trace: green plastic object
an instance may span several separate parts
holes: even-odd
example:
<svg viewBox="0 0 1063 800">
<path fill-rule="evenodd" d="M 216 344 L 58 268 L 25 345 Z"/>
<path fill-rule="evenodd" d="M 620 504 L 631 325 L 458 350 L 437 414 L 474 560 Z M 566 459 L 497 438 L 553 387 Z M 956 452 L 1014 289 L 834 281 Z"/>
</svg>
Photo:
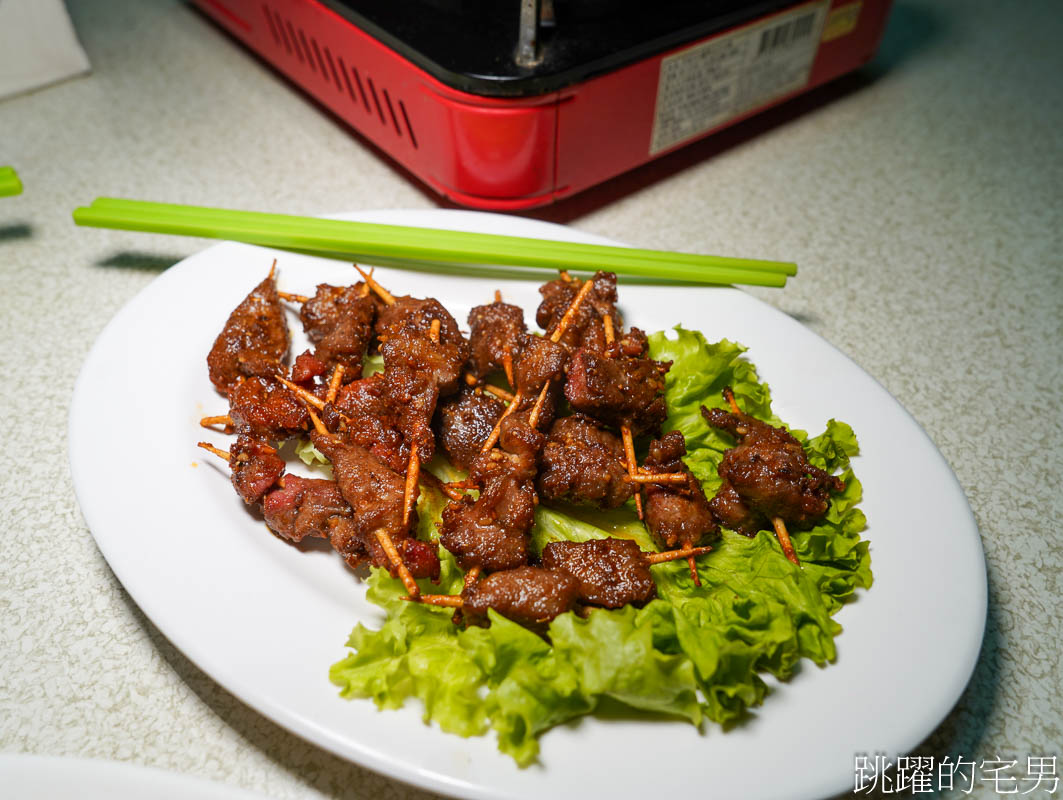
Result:
<svg viewBox="0 0 1063 800">
<path fill-rule="evenodd" d="M 0 197 L 18 195 L 23 191 L 23 185 L 16 172 L 11 166 L 0 166 Z"/>
<path fill-rule="evenodd" d="M 474 233 L 171 204 L 102 197 L 72 212 L 77 225 L 223 239 L 383 265 L 406 266 L 429 271 L 471 274 L 497 273 L 497 266 L 582 270 L 607 270 L 626 276 L 707 284 L 740 284 L 780 287 L 798 270 L 794 263 L 724 257 L 536 239 L 493 234 Z"/>
</svg>

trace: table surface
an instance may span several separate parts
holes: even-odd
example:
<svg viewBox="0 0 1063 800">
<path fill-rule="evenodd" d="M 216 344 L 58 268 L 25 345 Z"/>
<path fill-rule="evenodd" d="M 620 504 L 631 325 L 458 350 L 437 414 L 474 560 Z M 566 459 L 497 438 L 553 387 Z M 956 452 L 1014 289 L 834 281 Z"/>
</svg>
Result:
<svg viewBox="0 0 1063 800">
<path fill-rule="evenodd" d="M 957 475 L 977 519 L 988 564 L 989 604 L 984 644 L 971 681 L 955 709 L 914 753 L 977 759 L 1058 756 L 1063 738 L 1063 614 L 1060 603 L 1063 442 L 1063 91 L 1063 16 L 1055 3 L 897 1 L 879 55 L 862 71 L 721 134 L 531 216 L 644 246 L 784 258 L 801 264 L 800 276 L 783 290 L 751 290 L 840 348 L 895 395 L 929 434 Z M 175 649 L 128 597 L 97 549 L 75 502 L 66 453 L 66 417 L 76 375 L 92 343 L 113 314 L 166 268 L 209 243 L 200 240 L 76 228 L 69 212 L 101 194 L 297 213 L 438 207 L 442 203 L 185 4 L 174 0 L 70 0 L 67 7 L 94 69 L 91 75 L 0 102 L 0 164 L 16 165 L 26 187 L 24 195 L 0 200 L 0 284 L 3 300 L 0 404 L 6 423 L 0 515 L 7 528 L 0 542 L 1 751 L 128 761 L 198 776 L 276 797 L 428 797 L 426 793 L 366 772 L 296 738 L 232 697 Z"/>
</svg>

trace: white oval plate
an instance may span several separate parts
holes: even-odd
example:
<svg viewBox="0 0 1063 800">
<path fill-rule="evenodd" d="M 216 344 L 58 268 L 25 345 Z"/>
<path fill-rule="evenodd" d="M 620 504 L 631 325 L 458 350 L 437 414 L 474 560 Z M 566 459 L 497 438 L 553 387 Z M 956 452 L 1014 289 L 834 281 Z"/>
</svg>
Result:
<svg viewBox="0 0 1063 800">
<path fill-rule="evenodd" d="M 917 745 L 948 713 L 969 679 L 980 648 L 986 609 L 985 563 L 974 519 L 956 479 L 934 445 L 894 398 L 844 355 L 791 318 L 737 289 L 621 285 L 620 305 L 628 323 L 650 331 L 681 325 L 742 343 L 773 392 L 775 411 L 794 426 L 818 433 L 832 416 L 852 424 L 862 450 L 854 466 L 864 486 L 875 586 L 842 611 L 837 663 L 821 671 L 808 663 L 792 681 L 777 688 L 747 722 L 727 734 L 711 724 L 701 732 L 682 722 L 587 718 L 544 734 L 540 764 L 522 770 L 498 751 L 492 736 L 464 740 L 423 724 L 417 704 L 382 713 L 369 701 L 343 701 L 327 678 L 328 667 L 346 654 L 345 639 L 356 622 L 379 623 L 379 610 L 365 601 L 363 584 L 327 549 L 298 549 L 271 535 L 245 508 L 230 486 L 227 468 L 195 447 L 208 433 L 197 424 L 200 417 L 227 409 L 208 381 L 205 356 L 229 313 L 277 260 L 281 288 L 311 295 L 317 282 L 350 283 L 357 277 L 345 263 L 224 242 L 190 257 L 163 273 L 115 316 L 94 345 L 77 380 L 69 424 L 70 456 L 76 493 L 89 527 L 116 576 L 156 626 L 193 662 L 248 705 L 311 742 L 369 768 L 428 789 L 471 798 L 583 798 L 590 786 L 595 796 L 620 798 L 686 796 L 697 787 L 721 796 L 768 798 L 823 797 L 851 787 L 856 753 L 900 754 Z M 534 319 L 538 281 L 479 279 L 380 269 L 377 278 L 394 293 L 438 297 L 460 322 L 497 289 Z M 515 217 L 456 210 L 366 212 L 348 218 L 407 225 L 476 230 L 581 241 L 605 241 L 569 228 Z"/>
</svg>

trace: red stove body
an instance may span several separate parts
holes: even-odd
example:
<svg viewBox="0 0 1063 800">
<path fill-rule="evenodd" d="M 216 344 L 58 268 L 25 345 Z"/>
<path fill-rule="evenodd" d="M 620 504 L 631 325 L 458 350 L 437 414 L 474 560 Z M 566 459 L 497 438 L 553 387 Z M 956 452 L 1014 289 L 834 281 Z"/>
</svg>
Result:
<svg viewBox="0 0 1063 800">
<path fill-rule="evenodd" d="M 326 107 L 436 191 L 459 204 L 482 209 L 513 210 L 544 205 L 573 194 L 672 151 L 857 68 L 873 56 L 885 26 L 891 0 L 815 0 L 808 2 L 676 1 L 671 24 L 669 0 L 661 0 L 652 24 L 643 17 L 645 2 L 594 0 L 603 9 L 597 21 L 574 9 L 581 0 L 494 0 L 476 3 L 461 0 L 193 0 L 208 15 Z M 487 18 L 508 5 L 511 26 Z M 579 39 L 564 40 L 567 14 Z M 420 19 L 413 34 L 404 21 Z"/>
</svg>

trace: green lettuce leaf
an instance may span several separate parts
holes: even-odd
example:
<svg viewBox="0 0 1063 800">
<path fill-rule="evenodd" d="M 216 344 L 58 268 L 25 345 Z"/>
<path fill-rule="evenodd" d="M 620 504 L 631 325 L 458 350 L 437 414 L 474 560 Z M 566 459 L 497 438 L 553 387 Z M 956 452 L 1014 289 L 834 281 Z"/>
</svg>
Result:
<svg viewBox="0 0 1063 800">
<path fill-rule="evenodd" d="M 297 440 L 294 445 L 294 451 L 296 456 L 305 464 L 309 466 L 320 465 L 331 465 L 327 457 L 316 448 L 309 438 Z"/>
<path fill-rule="evenodd" d="M 813 464 L 839 475 L 846 485 L 823 520 L 812 529 L 790 533 L 802 567 L 788 562 L 771 530 L 749 538 L 725 530 L 711 553 L 698 559 L 700 587 L 694 584 L 685 560 L 652 566 L 659 596 L 642 608 L 594 609 L 583 617 L 570 612 L 555 619 L 543 637 L 491 612 L 489 628 L 455 626 L 451 609 L 404 602 L 405 588 L 383 570 L 373 570 L 366 595 L 388 615 L 378 631 L 358 624 L 347 643 L 353 652 L 331 668 L 330 677 L 345 697 L 371 698 L 381 708 L 396 708 L 412 698 L 421 700 L 425 719 L 463 737 L 495 731 L 499 748 L 523 767 L 536 761 L 539 735 L 555 725 L 597 711 L 671 716 L 699 726 L 704 716 L 726 727 L 740 720 L 764 700 L 768 690 L 762 674 L 789 679 L 802 657 L 824 667 L 836 658 L 834 638 L 842 629 L 831 617 L 860 588 L 871 587 L 868 543 L 859 537 L 866 521 L 857 506 L 862 490 L 849 464 L 859 447 L 850 427 L 832 419 L 823 434 L 810 439 L 803 431 L 790 431 L 802 442 Z M 715 469 L 732 440 L 703 421 L 700 405 L 723 406 L 722 389 L 731 386 L 742 409 L 773 424 L 783 424 L 771 413 L 769 388 L 759 381 L 741 346 L 727 341 L 708 343 L 700 333 L 680 329 L 650 336 L 651 357 L 672 362 L 665 389 L 670 413 L 664 430 L 680 429 L 687 438 L 687 462 L 710 496 L 721 483 Z M 656 546 L 631 507 L 604 512 L 539 507 L 530 542 L 535 552 L 551 541 L 578 541 L 615 536 L 633 539 L 646 551 Z M 422 491 L 418 504 L 420 538 L 433 542 L 445 499 L 436 492 Z M 460 593 L 464 576 L 451 555 L 440 547 L 442 573 L 439 586 L 421 582 L 425 592 Z M 458 477 L 443 461 L 429 467 L 446 481 Z"/>
</svg>

